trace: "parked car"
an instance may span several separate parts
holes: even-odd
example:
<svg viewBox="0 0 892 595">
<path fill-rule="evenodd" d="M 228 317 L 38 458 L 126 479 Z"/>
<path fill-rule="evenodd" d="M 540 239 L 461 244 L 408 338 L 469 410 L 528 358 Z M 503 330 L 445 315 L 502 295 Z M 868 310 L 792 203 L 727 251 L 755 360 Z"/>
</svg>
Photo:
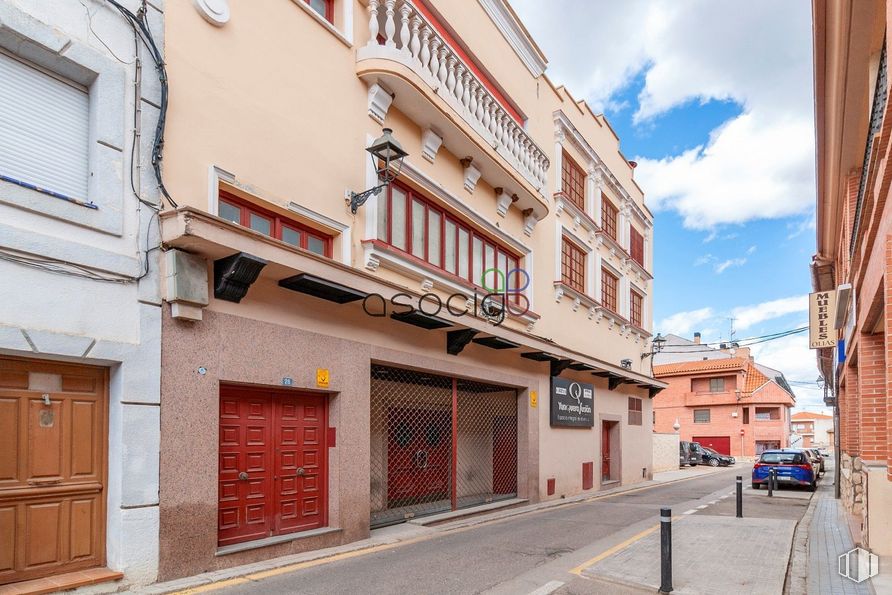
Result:
<svg viewBox="0 0 892 595">
<path fill-rule="evenodd" d="M 811 448 L 788 448 L 783 450 L 794 452 L 802 452 L 809 460 L 818 475 L 822 474 L 824 471 L 823 457 L 817 452 L 817 449 Z"/>
<path fill-rule="evenodd" d="M 818 450 L 819 454 L 826 459 L 830 458 L 831 454 L 829 450 L 825 448 L 819 448 Z"/>
<path fill-rule="evenodd" d="M 770 470 L 774 469 L 777 475 L 778 485 L 786 485 L 805 486 L 811 491 L 815 491 L 818 477 L 816 470 L 806 453 L 800 451 L 787 449 L 788 450 L 769 450 L 762 453 L 753 468 L 751 481 L 753 489 L 759 489 L 763 485 L 767 484 Z"/>
<path fill-rule="evenodd" d="M 699 446 L 702 458 L 704 464 L 708 464 L 714 467 L 723 466 L 729 466 L 735 464 L 736 460 L 731 456 L 722 454 L 708 447 Z"/>
<path fill-rule="evenodd" d="M 686 441 L 680 441 L 679 446 L 680 466 L 688 465 L 692 466 L 696 466 L 702 462 L 702 456 L 699 450 L 699 444 Z"/>
<path fill-rule="evenodd" d="M 808 448 L 804 450 L 806 450 L 817 460 L 819 472 L 822 475 L 825 471 L 824 456 L 821 454 L 819 449 L 815 448 Z"/>
</svg>

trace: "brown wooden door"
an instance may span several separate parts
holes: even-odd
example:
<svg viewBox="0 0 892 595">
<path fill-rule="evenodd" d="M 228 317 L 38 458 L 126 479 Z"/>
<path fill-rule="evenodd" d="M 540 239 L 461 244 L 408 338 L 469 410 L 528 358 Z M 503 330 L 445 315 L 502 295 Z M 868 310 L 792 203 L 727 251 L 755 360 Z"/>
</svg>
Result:
<svg viewBox="0 0 892 595">
<path fill-rule="evenodd" d="M 107 371 L 103 369 L 0 357 L 0 584 L 32 579 L 104 564 L 106 446 L 107 442 Z"/>
<path fill-rule="evenodd" d="M 326 396 L 295 393 L 291 391 L 273 391 L 248 387 L 223 386 L 221 390 L 220 423 L 218 509 L 218 545 L 223 546 L 281 534 L 321 527 L 327 523 L 327 448 L 326 439 L 327 419 Z"/>
<path fill-rule="evenodd" d="M 606 421 L 602 421 L 601 442 L 602 466 L 602 481 L 609 481 L 611 478 L 611 473 L 610 469 L 611 465 L 610 436 L 611 422 Z"/>
</svg>

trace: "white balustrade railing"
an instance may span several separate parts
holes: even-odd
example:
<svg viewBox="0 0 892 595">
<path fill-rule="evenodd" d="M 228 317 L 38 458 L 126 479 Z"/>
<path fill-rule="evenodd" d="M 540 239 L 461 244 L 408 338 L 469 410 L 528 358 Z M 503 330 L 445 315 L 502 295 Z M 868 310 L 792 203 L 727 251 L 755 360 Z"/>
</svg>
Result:
<svg viewBox="0 0 892 595">
<path fill-rule="evenodd" d="M 546 184 L 549 161 L 545 154 L 506 110 L 422 13 L 416 8 L 411 0 L 369 0 L 368 7 L 370 39 L 367 46 L 382 46 L 390 49 L 415 71 L 469 123 L 538 190 L 542 191 Z"/>
</svg>

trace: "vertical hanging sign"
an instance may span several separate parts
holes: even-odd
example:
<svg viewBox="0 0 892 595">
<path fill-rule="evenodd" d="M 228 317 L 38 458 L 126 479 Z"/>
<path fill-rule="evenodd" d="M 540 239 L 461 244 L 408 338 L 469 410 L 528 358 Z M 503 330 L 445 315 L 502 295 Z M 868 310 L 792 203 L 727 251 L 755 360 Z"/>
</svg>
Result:
<svg viewBox="0 0 892 595">
<path fill-rule="evenodd" d="M 834 320 L 836 309 L 836 290 L 811 293 L 809 297 L 809 345 L 811 349 L 823 348 L 836 346 L 837 341 Z"/>
</svg>

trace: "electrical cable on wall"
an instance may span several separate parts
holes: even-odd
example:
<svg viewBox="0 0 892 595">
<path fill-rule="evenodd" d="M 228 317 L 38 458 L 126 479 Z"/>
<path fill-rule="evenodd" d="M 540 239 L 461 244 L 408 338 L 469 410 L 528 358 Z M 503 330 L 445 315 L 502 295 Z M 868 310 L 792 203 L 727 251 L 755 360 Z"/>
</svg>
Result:
<svg viewBox="0 0 892 595">
<path fill-rule="evenodd" d="M 178 204 L 170 195 L 163 182 L 161 168 L 168 103 L 169 88 L 165 64 L 162 54 L 155 42 L 146 15 L 146 5 L 144 0 L 139 11 L 135 14 L 115 0 L 105 0 L 116 8 L 128 21 L 148 51 L 155 65 L 159 77 L 160 89 L 159 115 L 153 143 L 151 161 L 159 189 L 172 207 L 177 208 Z"/>
</svg>

